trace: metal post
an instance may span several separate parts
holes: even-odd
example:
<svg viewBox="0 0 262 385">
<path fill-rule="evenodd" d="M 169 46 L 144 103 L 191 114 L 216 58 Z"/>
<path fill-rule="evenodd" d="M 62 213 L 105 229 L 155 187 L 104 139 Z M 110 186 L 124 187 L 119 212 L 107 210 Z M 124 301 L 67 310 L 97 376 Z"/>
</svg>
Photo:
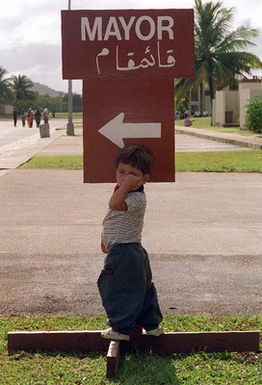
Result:
<svg viewBox="0 0 262 385">
<path fill-rule="evenodd" d="M 72 81 L 70 78 L 68 81 L 68 115 L 67 132 L 66 130 L 67 135 L 73 136 L 74 134 L 73 114 L 73 106 L 72 87 Z M 68 10 L 71 10 L 71 0 L 68 0 Z"/>
</svg>

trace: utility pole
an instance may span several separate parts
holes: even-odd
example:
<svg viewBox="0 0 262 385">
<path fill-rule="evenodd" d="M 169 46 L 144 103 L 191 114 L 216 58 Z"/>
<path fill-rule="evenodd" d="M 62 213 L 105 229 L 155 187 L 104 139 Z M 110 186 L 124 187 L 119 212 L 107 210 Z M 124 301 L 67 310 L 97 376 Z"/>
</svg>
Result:
<svg viewBox="0 0 262 385">
<path fill-rule="evenodd" d="M 70 78 L 68 81 L 68 115 L 67 132 L 66 130 L 67 135 L 73 136 L 74 134 L 73 114 L 73 106 L 72 87 L 72 81 Z M 71 0 L 68 0 L 68 10 L 71 10 Z"/>
</svg>

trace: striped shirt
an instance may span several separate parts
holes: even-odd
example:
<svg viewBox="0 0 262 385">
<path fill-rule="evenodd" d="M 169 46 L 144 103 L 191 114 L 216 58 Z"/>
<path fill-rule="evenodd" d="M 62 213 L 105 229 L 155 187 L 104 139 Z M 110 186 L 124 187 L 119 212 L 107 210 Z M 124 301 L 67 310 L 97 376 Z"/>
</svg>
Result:
<svg viewBox="0 0 262 385">
<path fill-rule="evenodd" d="M 129 192 L 125 198 L 125 202 L 127 206 L 127 211 L 118 211 L 110 209 L 109 210 L 102 223 L 103 227 L 102 236 L 102 240 L 105 246 L 109 249 L 113 244 L 118 243 L 122 243 L 141 242 L 141 236 L 143 227 L 145 210 L 146 206 L 146 196 L 144 192 L 139 192 Z"/>
</svg>

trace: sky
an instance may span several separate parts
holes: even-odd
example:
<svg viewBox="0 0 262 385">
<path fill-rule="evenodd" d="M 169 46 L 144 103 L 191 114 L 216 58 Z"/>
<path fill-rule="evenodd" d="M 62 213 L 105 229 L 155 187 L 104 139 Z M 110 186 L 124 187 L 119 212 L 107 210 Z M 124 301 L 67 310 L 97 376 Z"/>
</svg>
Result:
<svg viewBox="0 0 262 385">
<path fill-rule="evenodd" d="M 62 79 L 61 36 L 61 21 L 60 10 L 68 8 L 68 0 L 3 0 L 0 7 L 0 66 L 6 69 L 9 75 L 15 75 L 22 74 L 27 76 L 35 82 L 39 82 L 59 91 L 67 91 L 68 82 Z M 71 9 L 132 9 L 177 8 L 193 8 L 195 0 L 91 0 L 71 0 Z M 227 8 L 235 7 L 235 14 L 234 27 L 245 25 L 260 30 L 260 35 L 256 40 L 257 47 L 252 48 L 252 52 L 259 56 L 262 61 L 262 29 L 261 25 L 262 11 L 262 1 L 254 0 L 223 0 L 223 6 Z M 82 93 L 82 80 L 73 80 L 73 92 Z M 262 73 L 254 70 L 253 75 L 261 75 Z"/>
</svg>

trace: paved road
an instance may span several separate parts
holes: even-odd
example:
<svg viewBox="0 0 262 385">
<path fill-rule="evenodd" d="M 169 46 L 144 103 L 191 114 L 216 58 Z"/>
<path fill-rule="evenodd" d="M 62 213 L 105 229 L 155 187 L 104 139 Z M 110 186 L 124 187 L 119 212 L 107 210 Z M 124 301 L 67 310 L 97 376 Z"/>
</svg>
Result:
<svg viewBox="0 0 262 385">
<path fill-rule="evenodd" d="M 212 314 L 259 314 L 262 308 L 262 246 L 261 242 L 262 222 L 262 208 L 261 204 L 262 174 L 177 173 L 177 183 L 147 184 L 148 207 L 146 216 L 143 243 L 150 252 L 154 277 L 159 293 L 161 306 L 165 314 L 205 313 Z M 0 265 L 0 313 L 7 314 L 63 313 L 68 314 L 98 314 L 103 312 L 96 286 L 96 278 L 102 267 L 103 256 L 99 249 L 99 243 L 102 219 L 107 209 L 107 202 L 113 188 L 113 184 L 82 184 L 82 171 L 36 170 L 25 170 L 19 169 L 1 176 L 0 200 L 1 204 L 0 226 L 1 238 Z"/>
<path fill-rule="evenodd" d="M 39 129 L 35 126 L 31 128 L 26 126 L 22 128 L 21 122 L 18 122 L 17 127 L 14 127 L 12 121 L 0 121 L 0 176 L 4 174 L 8 170 L 17 168 L 21 164 L 27 161 L 32 156 L 51 143 L 64 132 L 59 131 L 60 128 L 66 129 L 66 119 L 56 119 L 54 120 L 50 120 L 50 138 L 40 138 Z"/>
<path fill-rule="evenodd" d="M 0 120 L 0 150 L 5 146 L 10 146 L 10 150 L 12 148 L 12 144 L 16 149 L 18 143 L 23 140 L 25 141 L 20 144 L 25 143 L 28 139 L 31 142 L 35 141 L 40 140 L 39 129 L 35 125 L 31 128 L 27 126 L 23 127 L 22 126 L 21 122 L 18 122 L 16 127 L 13 126 L 13 122 L 9 120 Z M 56 128 L 63 127 L 65 128 L 66 124 L 66 119 L 54 119 L 49 121 L 51 132 L 52 134 Z"/>
</svg>

